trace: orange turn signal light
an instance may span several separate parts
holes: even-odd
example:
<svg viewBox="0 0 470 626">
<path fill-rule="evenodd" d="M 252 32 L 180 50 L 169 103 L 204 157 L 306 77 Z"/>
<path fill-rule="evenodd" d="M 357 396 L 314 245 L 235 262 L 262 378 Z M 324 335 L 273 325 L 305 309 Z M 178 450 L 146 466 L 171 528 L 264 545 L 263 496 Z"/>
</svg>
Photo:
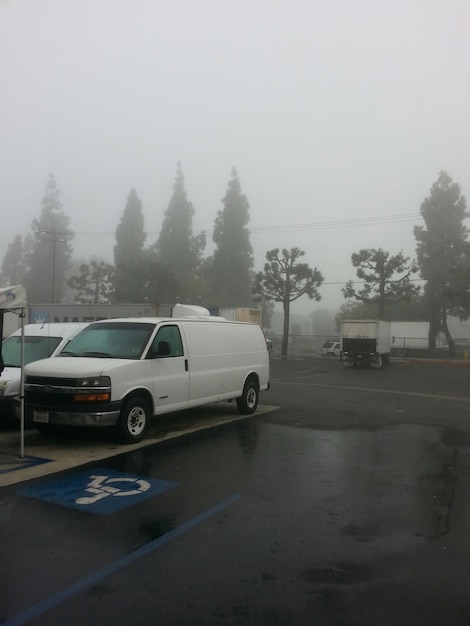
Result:
<svg viewBox="0 0 470 626">
<path fill-rule="evenodd" d="M 101 401 L 106 401 L 110 400 L 110 393 L 91 393 L 89 394 L 76 394 L 73 396 L 73 400 L 78 402 L 83 401 L 94 401 L 92 402 Z"/>
</svg>

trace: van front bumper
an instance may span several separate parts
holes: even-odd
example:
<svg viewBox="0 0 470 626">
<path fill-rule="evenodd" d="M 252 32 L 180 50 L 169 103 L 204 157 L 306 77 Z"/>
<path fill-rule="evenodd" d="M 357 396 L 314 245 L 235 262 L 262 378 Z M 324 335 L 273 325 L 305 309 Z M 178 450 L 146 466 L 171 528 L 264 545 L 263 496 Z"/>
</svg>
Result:
<svg viewBox="0 0 470 626">
<path fill-rule="evenodd" d="M 42 424 L 63 425 L 81 427 L 97 427 L 112 426 L 116 424 L 119 418 L 122 402 L 114 402 L 112 403 L 107 403 L 105 407 L 81 407 L 74 409 L 67 409 L 36 407 L 25 404 L 25 424 L 31 427 Z M 15 417 L 21 420 L 21 407 L 18 401 L 15 404 Z"/>
</svg>

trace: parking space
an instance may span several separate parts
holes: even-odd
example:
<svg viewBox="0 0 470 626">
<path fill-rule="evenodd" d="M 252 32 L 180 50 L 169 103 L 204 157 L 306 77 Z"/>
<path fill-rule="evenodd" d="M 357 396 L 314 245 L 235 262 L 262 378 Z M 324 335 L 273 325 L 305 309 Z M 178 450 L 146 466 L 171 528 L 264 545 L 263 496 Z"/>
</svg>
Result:
<svg viewBox="0 0 470 626">
<path fill-rule="evenodd" d="M 33 429 L 25 432 L 24 457 L 20 456 L 21 443 L 19 429 L 8 429 L 0 432 L 0 487 L 58 472 L 108 458 L 203 430 L 246 419 L 232 403 L 210 405 L 189 411 L 184 411 L 154 419 L 148 434 L 144 441 L 135 444 L 123 445 L 116 442 L 116 437 L 112 429 L 71 429 L 45 435 Z M 278 408 L 268 405 L 258 405 L 258 415 Z"/>
</svg>

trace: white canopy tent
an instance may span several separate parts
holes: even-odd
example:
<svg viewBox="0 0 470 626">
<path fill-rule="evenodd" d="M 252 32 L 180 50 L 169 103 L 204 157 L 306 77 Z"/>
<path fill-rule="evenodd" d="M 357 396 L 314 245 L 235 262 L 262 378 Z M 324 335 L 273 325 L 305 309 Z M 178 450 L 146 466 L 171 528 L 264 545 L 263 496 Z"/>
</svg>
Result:
<svg viewBox="0 0 470 626">
<path fill-rule="evenodd" d="M 3 326 L 3 315 L 5 311 L 13 312 L 19 316 L 21 324 L 21 365 L 20 388 L 20 404 L 21 408 L 20 431 L 20 457 L 24 458 L 24 429 L 25 425 L 24 412 L 24 329 L 25 310 L 27 305 L 26 291 L 23 285 L 15 285 L 17 286 L 0 287 L 0 313 L 2 320 L 1 326 Z M 1 343 L 0 345 L 0 355 L 1 353 Z"/>
</svg>

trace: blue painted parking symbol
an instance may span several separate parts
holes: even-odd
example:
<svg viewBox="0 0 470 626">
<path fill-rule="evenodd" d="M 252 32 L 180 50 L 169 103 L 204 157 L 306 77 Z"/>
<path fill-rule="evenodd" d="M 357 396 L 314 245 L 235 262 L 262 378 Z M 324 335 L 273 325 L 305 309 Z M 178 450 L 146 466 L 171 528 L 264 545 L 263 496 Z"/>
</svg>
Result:
<svg viewBox="0 0 470 626">
<path fill-rule="evenodd" d="M 24 495 L 57 504 L 91 512 L 100 515 L 106 515 L 160 494 L 176 486 L 178 483 L 149 478 L 144 478 L 130 474 L 113 471 L 101 468 L 94 468 L 50 481 L 42 485 L 18 491 Z"/>
</svg>

